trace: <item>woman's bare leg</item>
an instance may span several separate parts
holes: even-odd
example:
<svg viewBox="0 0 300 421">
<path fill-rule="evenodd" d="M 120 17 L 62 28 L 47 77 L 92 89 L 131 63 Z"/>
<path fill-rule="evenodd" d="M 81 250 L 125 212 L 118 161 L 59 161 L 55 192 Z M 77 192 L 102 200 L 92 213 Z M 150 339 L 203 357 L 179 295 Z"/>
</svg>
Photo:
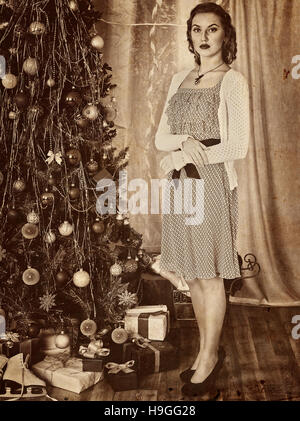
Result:
<svg viewBox="0 0 300 421">
<path fill-rule="evenodd" d="M 226 309 L 226 298 L 223 279 L 218 277 L 211 279 L 199 279 L 189 285 L 196 318 L 200 320 L 201 326 L 201 332 L 202 336 L 201 341 L 201 350 L 197 368 L 191 380 L 192 383 L 199 383 L 205 380 L 212 370 L 218 360 L 218 353 L 219 343 L 223 325 Z"/>
<path fill-rule="evenodd" d="M 197 278 L 193 280 L 188 280 L 186 281 L 189 287 L 193 306 L 194 311 L 199 331 L 199 336 L 200 348 L 195 360 L 191 368 L 192 370 L 196 370 L 199 364 L 201 356 L 203 352 L 204 346 L 204 337 L 205 319 L 205 315 L 203 311 L 204 303 L 204 298 L 201 286 Z"/>
</svg>

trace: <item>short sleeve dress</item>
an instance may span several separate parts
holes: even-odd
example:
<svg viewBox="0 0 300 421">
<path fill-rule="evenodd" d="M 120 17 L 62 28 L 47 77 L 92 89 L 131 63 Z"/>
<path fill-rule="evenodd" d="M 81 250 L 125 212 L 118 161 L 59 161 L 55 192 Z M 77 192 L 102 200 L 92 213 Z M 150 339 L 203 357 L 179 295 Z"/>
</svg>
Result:
<svg viewBox="0 0 300 421">
<path fill-rule="evenodd" d="M 175 272 L 183 280 L 191 280 L 196 278 L 207 279 L 218 277 L 232 279 L 239 277 L 240 273 L 236 242 L 238 219 L 238 195 L 237 188 L 230 190 L 229 182 L 224 163 L 206 165 L 202 167 L 196 166 L 201 180 L 189 178 L 189 181 L 184 184 L 188 177 L 184 168 L 181 169 L 179 178 L 181 189 L 176 188 L 163 189 L 162 237 L 160 265 L 161 269 Z M 220 90 L 222 79 L 214 87 L 196 89 L 190 88 L 179 88 L 169 101 L 166 111 L 170 128 L 172 134 L 189 134 L 200 140 L 211 138 L 220 138 L 218 115 L 218 110 L 220 98 Z M 204 214 L 198 219 L 198 223 L 187 224 L 187 218 L 191 217 L 192 208 L 199 215 Z M 186 210 L 184 204 L 188 199 L 193 207 Z M 172 170 L 167 175 L 167 181 L 172 184 Z M 181 196 L 182 202 L 177 200 Z"/>
</svg>

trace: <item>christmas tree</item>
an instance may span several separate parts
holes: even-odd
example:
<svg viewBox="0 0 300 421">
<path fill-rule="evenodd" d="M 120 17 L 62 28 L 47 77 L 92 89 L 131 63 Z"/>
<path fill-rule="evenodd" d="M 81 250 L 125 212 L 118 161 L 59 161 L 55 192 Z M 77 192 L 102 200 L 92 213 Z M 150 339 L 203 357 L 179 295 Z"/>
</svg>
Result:
<svg viewBox="0 0 300 421">
<path fill-rule="evenodd" d="M 116 323 L 123 318 L 124 311 L 138 302 L 138 274 L 149 265 L 149 257 L 141 247 L 143 237 L 130 226 L 128 214 L 99 212 L 97 205 L 97 181 L 110 178 L 118 185 L 119 172 L 128 165 L 128 147 L 118 151 L 113 145 L 113 138 L 118 134 L 114 122 L 117 110 L 116 99 L 113 95 L 112 70 L 103 60 L 104 41 L 94 28 L 101 16 L 89 0 L 0 0 L 0 50 L 2 69 L 0 95 L 1 106 L 0 117 L 0 298 L 10 326 L 14 326 L 25 335 L 32 332 L 32 320 L 45 318 L 52 326 L 75 315 L 81 320 L 94 319 L 99 328 Z"/>
</svg>

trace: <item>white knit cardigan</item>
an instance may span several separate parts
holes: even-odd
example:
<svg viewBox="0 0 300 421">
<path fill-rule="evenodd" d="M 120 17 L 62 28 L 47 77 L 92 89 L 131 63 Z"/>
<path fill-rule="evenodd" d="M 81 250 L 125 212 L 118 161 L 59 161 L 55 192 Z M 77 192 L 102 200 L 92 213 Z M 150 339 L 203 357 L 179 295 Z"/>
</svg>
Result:
<svg viewBox="0 0 300 421">
<path fill-rule="evenodd" d="M 218 111 L 218 117 L 221 143 L 205 148 L 209 164 L 219 163 L 223 162 L 228 175 L 230 188 L 232 190 L 238 185 L 236 171 L 234 165 L 234 160 L 245 158 L 248 150 L 250 130 L 249 86 L 246 78 L 239 72 L 232 68 L 225 73 L 225 75 L 222 80 L 220 90 L 220 99 Z M 178 170 L 184 166 L 187 162 L 192 162 L 188 155 L 181 150 L 183 141 L 192 136 L 188 134 L 171 134 L 169 124 L 168 126 L 166 111 L 169 101 L 186 77 L 193 69 L 189 68 L 174 75 L 171 82 L 161 118 L 155 137 L 155 145 L 158 150 L 172 152 L 174 167 Z"/>
</svg>

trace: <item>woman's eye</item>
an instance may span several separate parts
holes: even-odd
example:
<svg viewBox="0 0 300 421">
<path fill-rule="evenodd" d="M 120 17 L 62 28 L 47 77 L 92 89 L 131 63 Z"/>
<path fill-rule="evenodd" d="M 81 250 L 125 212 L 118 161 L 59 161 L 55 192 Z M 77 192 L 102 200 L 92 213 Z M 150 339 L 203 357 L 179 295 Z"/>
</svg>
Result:
<svg viewBox="0 0 300 421">
<path fill-rule="evenodd" d="M 215 27 L 209 29 L 213 32 L 216 32 L 217 30 L 217 28 Z"/>
<path fill-rule="evenodd" d="M 201 30 L 199 28 L 195 28 L 194 27 L 193 32 L 199 32 Z"/>
</svg>

